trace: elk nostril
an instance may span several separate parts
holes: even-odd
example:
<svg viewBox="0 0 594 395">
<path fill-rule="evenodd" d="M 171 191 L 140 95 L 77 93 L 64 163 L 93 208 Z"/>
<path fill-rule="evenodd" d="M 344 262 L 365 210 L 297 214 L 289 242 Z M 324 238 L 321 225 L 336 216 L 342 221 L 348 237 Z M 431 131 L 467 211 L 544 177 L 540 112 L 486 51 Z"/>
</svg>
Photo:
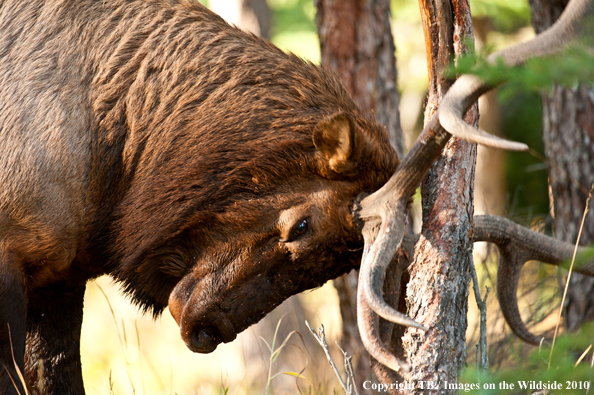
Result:
<svg viewBox="0 0 594 395">
<path fill-rule="evenodd" d="M 191 338 L 191 342 L 188 346 L 192 351 L 202 353 L 209 353 L 215 350 L 217 346 L 222 340 L 221 336 L 218 330 L 214 327 L 208 327 L 210 328 L 199 329 L 194 332 Z"/>
</svg>

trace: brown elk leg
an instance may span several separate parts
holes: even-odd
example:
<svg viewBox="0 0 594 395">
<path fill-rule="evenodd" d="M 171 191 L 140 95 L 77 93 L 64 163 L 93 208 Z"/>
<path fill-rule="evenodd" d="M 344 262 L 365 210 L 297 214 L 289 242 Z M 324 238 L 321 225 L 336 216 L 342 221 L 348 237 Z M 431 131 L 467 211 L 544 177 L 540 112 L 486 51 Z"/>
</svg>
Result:
<svg viewBox="0 0 594 395">
<path fill-rule="evenodd" d="M 80 357 L 80 339 L 82 320 L 85 285 L 73 288 L 59 287 L 52 287 L 41 291 L 30 297 L 27 322 L 26 379 L 32 394 L 47 395 L 55 394 L 66 395 L 84 394 Z"/>
<path fill-rule="evenodd" d="M 20 263 L 15 255 L 9 251 L 0 249 L 0 394 L 4 395 L 21 394 L 25 393 L 17 372 L 17 366 L 22 374 L 24 365 L 26 326 L 26 301 L 24 276 L 20 268 Z"/>
</svg>

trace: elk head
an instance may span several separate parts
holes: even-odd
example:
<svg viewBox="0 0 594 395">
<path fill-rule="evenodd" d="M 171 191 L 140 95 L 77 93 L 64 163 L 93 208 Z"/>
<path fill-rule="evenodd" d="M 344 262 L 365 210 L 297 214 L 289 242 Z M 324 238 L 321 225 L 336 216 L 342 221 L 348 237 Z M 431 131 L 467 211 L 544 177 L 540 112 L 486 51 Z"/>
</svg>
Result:
<svg viewBox="0 0 594 395">
<path fill-rule="evenodd" d="M 446 94 L 439 109 L 428 123 L 392 177 L 381 189 L 368 196 L 361 196 L 353 212 L 362 222 L 365 245 L 360 274 L 360 286 L 358 292 L 358 324 L 364 346 L 376 360 L 395 371 L 408 371 L 408 365 L 388 352 L 379 339 L 378 330 L 378 315 L 396 324 L 427 330 L 424 326 L 392 308 L 384 300 L 382 295 L 383 277 L 387 267 L 399 247 L 414 242 L 414 237 L 404 237 L 404 217 L 407 202 L 434 161 L 440 154 L 451 135 L 467 141 L 503 149 L 522 151 L 529 149 L 526 145 L 505 140 L 479 130 L 465 123 L 462 118 L 471 105 L 483 94 L 505 81 L 500 81 L 496 84 L 487 84 L 476 76 L 462 75 Z M 521 320 L 517 306 L 516 293 L 520 270 L 526 260 L 537 259 L 557 265 L 571 254 L 573 246 L 523 228 L 503 218 L 487 216 L 475 217 L 475 241 L 489 241 L 498 244 L 502 252 L 497 286 L 500 303 L 505 317 L 513 331 L 525 341 L 537 342 L 537 338 L 526 329 Z M 500 59 L 508 66 L 517 66 L 532 58 L 553 55 L 592 31 L 591 19 L 594 15 L 594 3 L 590 0 L 571 0 L 558 21 L 550 28 L 529 41 L 493 54 L 488 59 L 492 64 Z M 594 276 L 594 263 L 582 267 L 577 271 Z"/>
</svg>

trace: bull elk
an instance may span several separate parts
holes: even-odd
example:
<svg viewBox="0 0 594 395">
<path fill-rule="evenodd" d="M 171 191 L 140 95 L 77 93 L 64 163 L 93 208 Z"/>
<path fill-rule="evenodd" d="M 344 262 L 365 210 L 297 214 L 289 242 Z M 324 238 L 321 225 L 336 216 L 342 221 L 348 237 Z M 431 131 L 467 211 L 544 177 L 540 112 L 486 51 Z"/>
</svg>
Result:
<svg viewBox="0 0 594 395">
<path fill-rule="evenodd" d="M 167 307 L 180 327 L 180 335 L 191 351 L 207 353 L 249 327 L 291 295 L 315 287 L 358 266 L 363 258 L 359 296 L 359 321 L 367 348 L 379 361 L 395 370 L 406 369 L 406 365 L 387 353 L 378 342 L 370 309 L 395 323 L 426 328 L 387 306 L 380 293 L 382 272 L 403 241 L 409 248 L 415 236 L 405 235 L 402 224 L 406 202 L 451 135 L 508 150 L 526 148 L 464 127 L 457 119 L 486 87 L 473 77 L 464 77 L 449 91 L 439 115 L 431 120 L 401 165 L 383 127 L 359 110 L 334 73 L 283 52 L 267 41 L 234 28 L 197 2 L 181 0 L 4 0 L 0 2 L 0 290 L 0 395 L 23 393 L 26 385 L 33 394 L 84 394 L 79 349 L 86 281 L 108 273 L 140 308 L 157 316 Z M 523 261 L 533 257 L 557 263 L 570 248 L 547 240 L 491 216 L 476 219 L 475 239 L 497 242 L 503 250 L 500 273 L 508 270 L 514 283 Z M 518 64 L 528 57 L 548 54 L 580 34 L 582 22 L 592 14 L 592 0 L 573 0 L 562 18 L 553 28 L 526 45 L 498 54 L 509 64 Z M 528 340 L 532 339 L 519 320 L 513 286 L 499 290 L 507 317 L 515 331 Z M 513 234 L 528 232 L 522 245 Z M 592 264 L 579 270 L 592 275 Z M 16 379 L 21 372 L 26 383 Z"/>
<path fill-rule="evenodd" d="M 404 235 L 404 219 L 407 201 L 410 197 L 431 165 L 452 135 L 466 141 L 507 150 L 525 151 L 529 148 L 523 144 L 502 139 L 475 128 L 463 122 L 463 115 L 480 96 L 498 85 L 485 83 L 478 77 L 471 75 L 462 75 L 445 95 L 439 109 L 426 125 L 417 140 L 392 177 L 381 189 L 368 196 L 361 196 L 354 213 L 363 223 L 363 233 L 365 240 L 364 256 L 361 265 L 359 290 L 357 295 L 358 323 L 364 345 L 371 355 L 381 363 L 397 372 L 407 371 L 409 366 L 387 351 L 378 334 L 378 316 L 397 324 L 427 330 L 426 327 L 388 305 L 382 297 L 383 276 L 397 249 L 402 247 L 410 251 L 416 240 L 415 235 Z M 571 256 L 574 246 L 524 228 L 504 218 L 485 215 L 474 217 L 474 241 L 486 241 L 496 244 L 501 252 L 497 280 L 497 293 L 504 317 L 515 334 L 526 342 L 538 344 L 539 338 L 528 331 L 522 321 L 518 308 L 516 295 L 521 269 L 528 260 L 535 260 L 558 265 Z M 553 55 L 584 38 L 593 38 L 594 1 L 590 0 L 571 0 L 557 22 L 547 30 L 528 41 L 492 54 L 488 59 L 491 64 L 502 60 L 509 67 L 522 65 L 527 59 Z M 574 271 L 594 277 L 594 262 L 577 267 Z"/>
</svg>

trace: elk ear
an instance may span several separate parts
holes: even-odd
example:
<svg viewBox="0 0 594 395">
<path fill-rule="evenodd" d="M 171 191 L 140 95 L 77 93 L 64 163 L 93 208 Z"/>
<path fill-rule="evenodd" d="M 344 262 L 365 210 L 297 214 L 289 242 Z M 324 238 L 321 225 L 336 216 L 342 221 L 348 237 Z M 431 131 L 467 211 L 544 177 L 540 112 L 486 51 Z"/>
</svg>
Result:
<svg viewBox="0 0 594 395">
<path fill-rule="evenodd" d="M 362 137 L 351 117 L 345 113 L 339 112 L 328 117 L 318 123 L 314 129 L 313 140 L 315 147 L 324 159 L 326 159 L 331 170 L 338 173 L 342 173 L 352 168 L 355 164 L 356 154 L 360 148 Z"/>
</svg>

